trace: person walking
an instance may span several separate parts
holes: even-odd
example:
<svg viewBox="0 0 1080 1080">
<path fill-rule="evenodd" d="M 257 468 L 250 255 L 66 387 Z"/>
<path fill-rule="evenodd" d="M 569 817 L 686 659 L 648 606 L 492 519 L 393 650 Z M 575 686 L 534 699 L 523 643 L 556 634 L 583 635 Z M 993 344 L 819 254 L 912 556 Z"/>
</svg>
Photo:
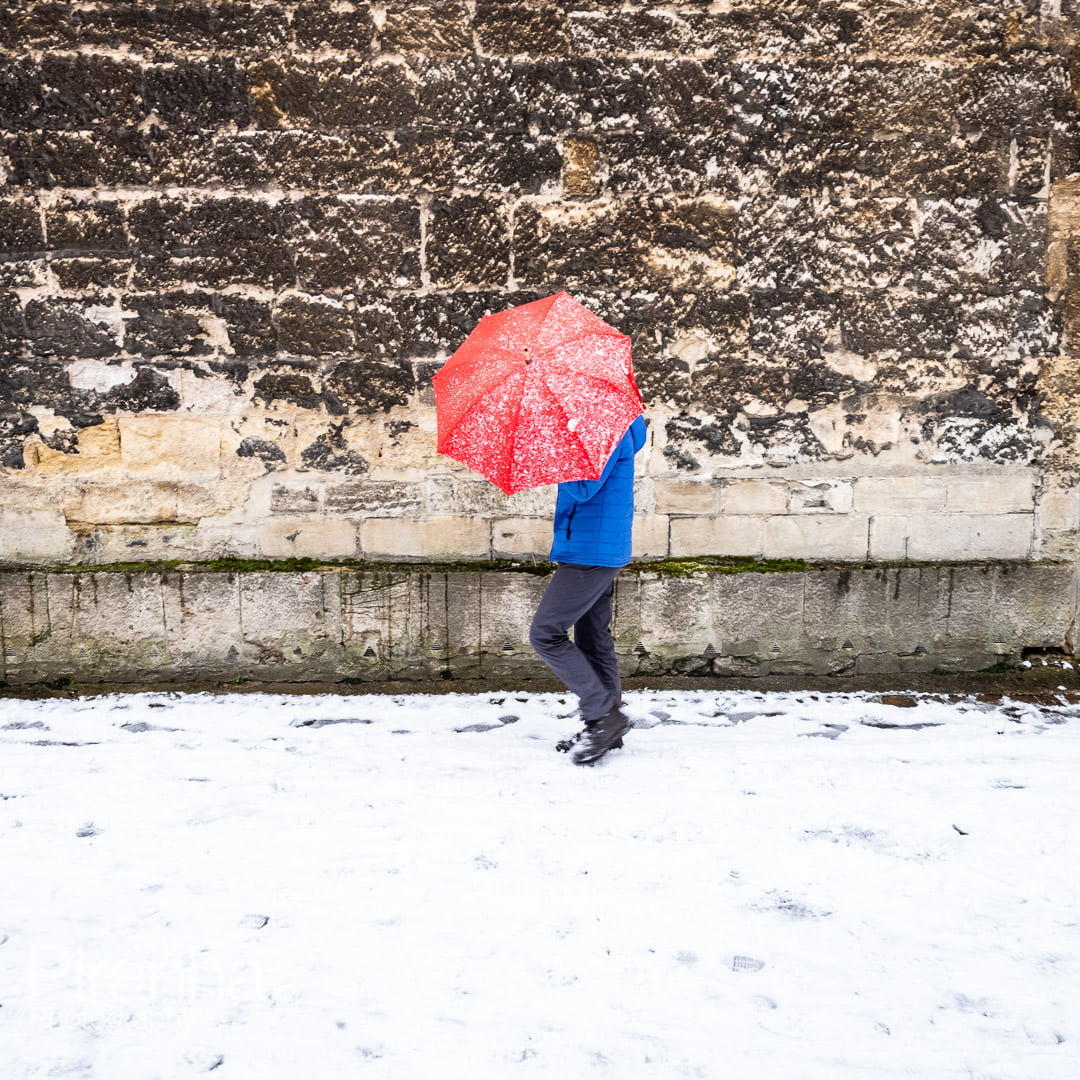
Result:
<svg viewBox="0 0 1080 1080">
<path fill-rule="evenodd" d="M 534 650 L 570 691 L 578 696 L 584 727 L 573 747 L 572 760 L 578 765 L 591 764 L 620 742 L 631 723 L 621 708 L 622 686 L 610 625 L 615 581 L 620 569 L 630 561 L 632 546 L 634 457 L 645 444 L 646 426 L 641 415 L 635 418 L 614 449 L 598 479 L 562 482 L 558 486 L 550 559 L 557 567 L 531 622 L 529 641 Z M 568 632 L 572 626 L 575 635 L 571 642 Z"/>
</svg>

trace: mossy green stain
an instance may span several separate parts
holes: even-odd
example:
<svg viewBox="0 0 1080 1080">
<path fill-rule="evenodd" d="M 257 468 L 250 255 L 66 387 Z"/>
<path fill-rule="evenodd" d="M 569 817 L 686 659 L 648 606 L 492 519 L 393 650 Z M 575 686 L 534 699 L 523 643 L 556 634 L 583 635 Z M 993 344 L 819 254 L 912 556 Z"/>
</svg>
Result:
<svg viewBox="0 0 1080 1080">
<path fill-rule="evenodd" d="M 133 573 L 260 573 L 264 572 L 299 573 L 334 570 L 371 573 L 431 574 L 509 572 L 544 576 L 553 572 L 554 565 L 544 562 L 522 562 L 506 560 L 462 561 L 441 563 L 302 558 L 268 559 L 222 558 L 201 561 L 171 560 L 64 566 L 0 564 L 0 572 L 62 574 Z M 780 559 L 758 559 L 750 557 L 697 556 L 632 562 L 624 570 L 631 573 L 655 573 L 663 576 L 684 577 L 696 574 L 785 573 L 834 570 L 847 576 L 857 571 L 925 569 L 998 568 L 1006 572 L 1020 567 L 1064 565 L 1066 560 L 1050 558 L 1035 560 L 967 560 L 926 562 L 908 561 L 810 561 L 798 558 Z"/>
</svg>

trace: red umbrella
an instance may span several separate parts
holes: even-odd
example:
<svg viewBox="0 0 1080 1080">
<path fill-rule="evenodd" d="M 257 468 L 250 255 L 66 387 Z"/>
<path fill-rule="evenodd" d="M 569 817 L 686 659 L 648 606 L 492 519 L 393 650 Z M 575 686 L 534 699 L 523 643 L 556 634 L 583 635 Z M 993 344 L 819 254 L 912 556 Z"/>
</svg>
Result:
<svg viewBox="0 0 1080 1080">
<path fill-rule="evenodd" d="M 631 341 L 564 292 L 484 317 L 434 377 L 438 428 L 438 450 L 482 474 L 508 495 L 525 489 L 565 481 L 598 478 L 612 450 L 643 407 L 631 365 Z"/>
</svg>

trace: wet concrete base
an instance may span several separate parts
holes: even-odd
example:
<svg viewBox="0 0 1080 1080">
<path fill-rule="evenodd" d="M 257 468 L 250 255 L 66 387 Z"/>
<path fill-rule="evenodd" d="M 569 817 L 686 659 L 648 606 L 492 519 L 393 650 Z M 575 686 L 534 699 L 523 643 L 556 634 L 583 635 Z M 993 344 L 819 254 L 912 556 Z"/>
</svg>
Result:
<svg viewBox="0 0 1080 1080">
<path fill-rule="evenodd" d="M 548 673 L 527 641 L 528 627 L 549 579 L 543 568 L 461 569 L 406 565 L 259 570 L 135 566 L 115 569 L 0 570 L 0 685 L 73 684 L 135 686 L 258 684 L 401 684 L 414 693 L 433 683 L 441 690 L 537 685 Z M 617 578 L 612 631 L 623 676 L 656 686 L 687 678 L 689 685 L 775 687 L 879 677 L 883 686 L 913 686 L 929 676 L 1016 670 L 1024 660 L 1065 660 L 1073 651 L 1078 578 L 1071 562 L 974 562 L 962 564 L 831 564 L 759 572 L 716 565 L 630 566 Z"/>
</svg>

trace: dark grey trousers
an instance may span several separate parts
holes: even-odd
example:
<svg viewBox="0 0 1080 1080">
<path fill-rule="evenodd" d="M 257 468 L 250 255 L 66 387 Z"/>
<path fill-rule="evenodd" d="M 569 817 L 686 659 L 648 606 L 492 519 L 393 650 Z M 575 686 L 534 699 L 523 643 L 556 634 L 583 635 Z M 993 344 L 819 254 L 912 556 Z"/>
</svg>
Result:
<svg viewBox="0 0 1080 1080">
<path fill-rule="evenodd" d="M 580 700 L 582 720 L 588 722 L 599 718 L 621 701 L 621 682 L 613 639 L 610 629 L 615 578 L 621 568 L 562 563 L 558 565 L 533 618 L 529 638 L 531 645 L 549 667 Z M 568 629 L 574 629 L 574 641 L 569 640 Z"/>
</svg>

